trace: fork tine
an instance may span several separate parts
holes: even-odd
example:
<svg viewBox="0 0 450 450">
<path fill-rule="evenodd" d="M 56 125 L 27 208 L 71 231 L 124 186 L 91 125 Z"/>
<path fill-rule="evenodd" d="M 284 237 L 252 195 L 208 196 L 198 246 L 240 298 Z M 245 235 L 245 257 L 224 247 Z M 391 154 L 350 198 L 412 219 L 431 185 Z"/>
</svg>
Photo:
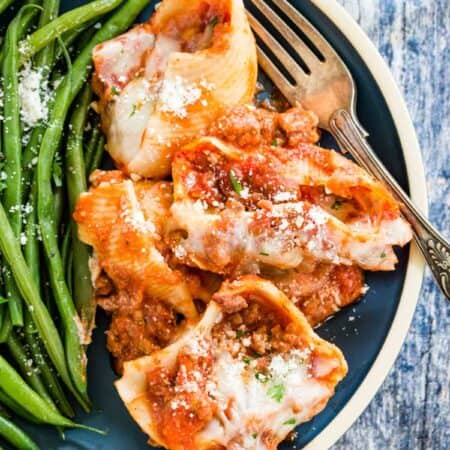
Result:
<svg viewBox="0 0 450 450">
<path fill-rule="evenodd" d="M 248 12 L 249 21 L 254 31 L 268 47 L 287 71 L 298 84 L 300 84 L 306 81 L 305 79 L 308 75 L 304 72 L 302 68 L 288 53 L 280 44 L 261 24 L 252 14 Z"/>
<path fill-rule="evenodd" d="M 295 89 L 292 85 L 286 78 L 272 61 L 262 49 L 258 45 L 257 49 L 258 59 L 259 63 L 263 70 L 272 80 L 276 80 L 276 86 L 291 104 L 295 104 Z"/>
<path fill-rule="evenodd" d="M 327 59 L 336 59 L 341 62 L 340 58 L 331 46 L 317 29 L 295 8 L 286 0 L 272 0 L 274 4 L 278 6 L 280 10 L 284 12 L 298 27 L 322 54 Z"/>
<path fill-rule="evenodd" d="M 262 0 L 250 0 L 259 10 L 284 37 L 303 60 L 310 70 L 313 71 L 321 62 L 317 57 L 299 36 L 281 19 L 279 15 Z"/>
</svg>

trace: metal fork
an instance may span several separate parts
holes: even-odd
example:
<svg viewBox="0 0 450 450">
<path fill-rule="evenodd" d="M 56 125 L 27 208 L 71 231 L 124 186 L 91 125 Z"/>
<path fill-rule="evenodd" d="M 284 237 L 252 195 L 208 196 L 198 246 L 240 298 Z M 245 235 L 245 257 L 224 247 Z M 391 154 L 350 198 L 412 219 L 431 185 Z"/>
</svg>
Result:
<svg viewBox="0 0 450 450">
<path fill-rule="evenodd" d="M 291 104 L 301 103 L 304 107 L 315 112 L 319 118 L 319 126 L 332 134 L 344 152 L 348 151 L 359 164 L 388 186 L 400 203 L 401 212 L 413 228 L 415 239 L 445 296 L 450 300 L 450 244 L 431 224 L 412 202 L 375 154 L 366 139 L 368 135 L 359 122 L 356 115 L 356 86 L 351 74 L 343 61 L 327 41 L 303 15 L 285 0 L 272 0 L 273 4 L 295 24 L 304 36 L 300 36 L 265 0 L 248 0 L 274 27 L 290 45 L 302 63 L 290 55 L 279 41 L 249 12 L 250 23 L 255 33 L 275 56 L 295 83 L 288 79 L 262 48 L 258 47 L 259 62 L 262 68 Z"/>
</svg>

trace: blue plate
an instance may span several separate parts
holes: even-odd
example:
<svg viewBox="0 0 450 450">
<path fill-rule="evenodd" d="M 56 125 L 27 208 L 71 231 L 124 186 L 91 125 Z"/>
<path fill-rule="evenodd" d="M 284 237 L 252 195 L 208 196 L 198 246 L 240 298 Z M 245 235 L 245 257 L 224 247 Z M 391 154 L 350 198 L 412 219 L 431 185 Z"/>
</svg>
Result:
<svg viewBox="0 0 450 450">
<path fill-rule="evenodd" d="M 396 272 L 367 274 L 367 280 L 370 290 L 361 302 L 341 312 L 317 330 L 321 336 L 335 343 L 343 350 L 349 366 L 349 372 L 325 410 L 311 421 L 298 428 L 296 442 L 282 443 L 281 449 L 302 448 L 313 440 L 338 414 L 361 385 L 383 345 L 397 310 L 406 274 L 408 262 L 409 247 L 397 252 L 400 261 Z M 147 438 L 129 416 L 113 386 L 116 376 L 113 372 L 110 357 L 106 350 L 105 331 L 108 321 L 103 313 L 99 311 L 97 328 L 94 335 L 94 341 L 89 350 L 89 372 L 90 394 L 94 404 L 93 412 L 88 415 L 79 412 L 76 419 L 81 423 L 107 430 L 107 437 L 79 430 L 68 431 L 64 442 L 55 430 L 49 427 L 36 428 L 23 424 L 43 450 L 92 450 L 96 449 L 119 450 L 147 450 Z M 366 64 L 346 38 L 322 12 L 308 0 L 291 1 L 320 30 L 343 58 L 352 72 L 358 87 L 358 114 L 364 126 L 370 134 L 370 141 L 387 167 L 404 188 L 408 189 L 406 168 L 400 141 L 393 119 L 380 89 Z M 87 2 L 82 0 L 62 0 L 63 9 L 73 8 Z M 325 136 L 324 146 L 336 147 L 330 138 Z M 152 9 L 151 5 L 141 19 L 147 19 Z"/>
</svg>

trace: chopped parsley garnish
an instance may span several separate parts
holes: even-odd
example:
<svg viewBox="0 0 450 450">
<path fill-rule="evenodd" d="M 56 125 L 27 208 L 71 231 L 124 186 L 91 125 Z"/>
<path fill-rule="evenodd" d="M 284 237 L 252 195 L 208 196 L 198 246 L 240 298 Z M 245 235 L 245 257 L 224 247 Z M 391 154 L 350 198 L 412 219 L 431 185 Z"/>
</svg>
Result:
<svg viewBox="0 0 450 450">
<path fill-rule="evenodd" d="M 292 419 L 286 420 L 284 423 L 283 421 L 283 425 L 295 425 L 296 423 L 296 419 L 294 418 L 290 418 Z"/>
<path fill-rule="evenodd" d="M 237 179 L 235 174 L 233 170 L 230 170 L 229 174 L 231 183 L 232 183 L 233 188 L 236 193 L 239 194 L 243 191 L 243 188 L 239 181 Z"/>
<path fill-rule="evenodd" d="M 246 331 L 241 330 L 237 330 L 236 333 L 236 338 L 239 339 L 243 338 L 247 333 L 246 332 Z"/>
<path fill-rule="evenodd" d="M 260 252 L 260 255 L 263 256 L 269 256 L 269 254 L 264 252 Z"/>
<path fill-rule="evenodd" d="M 382 259 L 386 257 L 387 256 L 386 253 L 383 252 L 380 256 L 381 259 L 382 257 Z"/>
<path fill-rule="evenodd" d="M 132 110 L 129 117 L 133 117 L 137 111 L 137 105 L 135 104 L 132 105 Z"/>
<path fill-rule="evenodd" d="M 252 359 L 246 356 L 245 355 L 242 359 L 245 364 L 250 364 L 252 360 Z"/>
<path fill-rule="evenodd" d="M 266 383 L 269 379 L 269 377 L 265 374 L 261 372 L 257 372 L 255 373 L 255 377 L 259 382 L 264 383 Z"/>
<path fill-rule="evenodd" d="M 274 384 L 269 388 L 267 392 L 268 396 L 280 404 L 285 392 L 285 388 L 283 384 Z"/>
<path fill-rule="evenodd" d="M 120 92 L 119 91 L 115 86 L 112 86 L 111 91 L 111 95 L 119 95 Z"/>
<path fill-rule="evenodd" d="M 214 27 L 219 23 L 219 18 L 220 17 L 216 16 L 209 22 L 209 26 Z"/>
<path fill-rule="evenodd" d="M 256 439 L 258 437 L 258 433 L 253 433 L 252 436 L 253 439 Z"/>
<path fill-rule="evenodd" d="M 332 209 L 335 210 L 339 210 L 342 206 L 343 202 L 340 200 L 336 200 L 332 206 Z"/>
<path fill-rule="evenodd" d="M 279 146 L 278 139 L 275 139 L 273 140 L 271 145 L 277 147 Z"/>
</svg>

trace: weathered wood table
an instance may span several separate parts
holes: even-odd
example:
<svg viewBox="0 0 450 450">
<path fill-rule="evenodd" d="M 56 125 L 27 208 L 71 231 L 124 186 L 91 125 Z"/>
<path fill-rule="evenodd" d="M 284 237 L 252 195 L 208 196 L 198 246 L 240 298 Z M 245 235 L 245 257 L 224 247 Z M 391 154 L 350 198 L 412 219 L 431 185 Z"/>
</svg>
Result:
<svg viewBox="0 0 450 450">
<path fill-rule="evenodd" d="M 374 42 L 390 66 L 396 80 L 404 94 L 418 134 L 427 176 L 431 220 L 450 238 L 450 0 L 338 0 L 358 22 Z M 427 270 L 418 307 L 407 340 L 395 365 L 380 391 L 362 416 L 335 446 L 332 450 L 417 450 L 439 450 L 450 449 L 450 403 L 449 399 L 450 369 L 450 305 L 439 292 Z"/>
</svg>

